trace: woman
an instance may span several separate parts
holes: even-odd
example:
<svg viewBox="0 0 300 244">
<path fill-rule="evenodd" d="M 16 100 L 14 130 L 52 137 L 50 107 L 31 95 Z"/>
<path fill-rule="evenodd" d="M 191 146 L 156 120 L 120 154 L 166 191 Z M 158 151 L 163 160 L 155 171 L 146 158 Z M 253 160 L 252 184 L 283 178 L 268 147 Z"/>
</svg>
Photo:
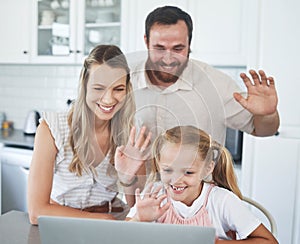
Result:
<svg viewBox="0 0 300 244">
<path fill-rule="evenodd" d="M 128 153 L 136 153 L 133 164 L 134 172 L 139 167 L 139 172 L 144 174 L 143 161 L 143 153 L 135 149 L 148 146 L 151 134 L 144 140 L 144 127 L 135 142 L 135 131 L 132 118 L 136 109 L 132 95 L 132 89 L 127 61 L 118 47 L 111 45 L 99 45 L 93 49 L 85 61 L 80 75 L 79 94 L 69 113 L 45 113 L 37 130 L 35 139 L 34 150 L 28 182 L 28 206 L 30 222 L 36 225 L 38 216 L 45 215 L 109 219 L 121 219 L 125 218 L 128 208 L 117 196 L 118 192 L 117 182 L 118 178 L 125 191 L 130 193 L 138 184 L 137 177 L 131 174 L 128 176 L 124 167 L 117 172 L 114 166 L 114 160 L 118 161 L 120 166 L 124 160 L 128 166 Z M 118 146 L 124 145 L 129 141 L 126 153 L 124 147 L 120 147 L 116 153 Z M 129 206 L 133 204 L 132 195 L 127 198 Z"/>
</svg>

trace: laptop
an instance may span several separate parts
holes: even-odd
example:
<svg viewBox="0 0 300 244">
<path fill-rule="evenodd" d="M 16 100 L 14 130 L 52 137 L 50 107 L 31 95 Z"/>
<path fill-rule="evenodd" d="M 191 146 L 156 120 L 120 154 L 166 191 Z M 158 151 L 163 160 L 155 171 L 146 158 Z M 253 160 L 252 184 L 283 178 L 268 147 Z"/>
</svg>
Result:
<svg viewBox="0 0 300 244">
<path fill-rule="evenodd" d="M 215 244 L 215 229 L 210 227 L 205 227 L 182 225 L 139 222 L 116 221 L 65 217 L 49 216 L 40 216 L 38 219 L 40 236 L 42 244 L 85 244 L 83 243 L 92 244 L 155 244 Z"/>
</svg>

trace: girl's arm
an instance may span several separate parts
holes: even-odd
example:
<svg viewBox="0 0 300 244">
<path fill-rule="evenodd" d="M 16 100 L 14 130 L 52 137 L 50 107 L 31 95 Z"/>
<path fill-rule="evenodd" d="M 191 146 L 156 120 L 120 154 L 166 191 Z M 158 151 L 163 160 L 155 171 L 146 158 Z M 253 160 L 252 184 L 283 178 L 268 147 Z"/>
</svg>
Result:
<svg viewBox="0 0 300 244">
<path fill-rule="evenodd" d="M 224 244 L 229 243 L 227 244 L 239 243 L 244 242 L 242 243 L 255 244 L 278 244 L 278 242 L 269 230 L 262 224 L 260 224 L 246 239 L 240 240 L 216 240 L 215 244 Z"/>
<path fill-rule="evenodd" d="M 63 216 L 74 217 L 93 218 L 114 219 L 113 215 L 100 213 L 91 213 L 68 207 L 55 204 L 50 204 L 50 196 L 52 187 L 54 164 L 57 153 L 58 152 L 48 126 L 45 121 L 42 121 L 37 130 L 35 138 L 34 149 L 28 181 L 28 207 L 29 217 L 31 224 L 38 224 L 37 218 L 41 215 Z"/>
<path fill-rule="evenodd" d="M 225 191 L 223 190 L 223 196 L 221 192 L 218 199 L 217 197 L 214 204 L 217 205 L 219 209 L 223 209 L 219 216 L 223 216 L 224 219 L 220 221 L 224 223 L 229 227 L 233 227 L 232 231 L 236 231 L 244 239 L 238 240 L 219 240 L 215 243 L 221 244 L 225 244 L 230 241 L 230 243 L 240 242 L 258 244 L 274 244 L 278 243 L 272 234 L 257 218 L 238 196 L 231 192 Z"/>
</svg>

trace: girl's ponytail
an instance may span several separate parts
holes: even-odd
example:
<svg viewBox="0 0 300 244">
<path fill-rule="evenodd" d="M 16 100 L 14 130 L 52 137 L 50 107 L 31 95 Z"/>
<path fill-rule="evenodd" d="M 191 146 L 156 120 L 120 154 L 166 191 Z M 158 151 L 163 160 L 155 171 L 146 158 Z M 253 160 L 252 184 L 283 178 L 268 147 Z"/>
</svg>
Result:
<svg viewBox="0 0 300 244">
<path fill-rule="evenodd" d="M 237 195 L 240 199 L 242 199 L 242 195 L 237 183 L 237 179 L 234 170 L 232 157 L 229 151 L 223 146 L 219 144 L 214 148 L 218 147 L 219 155 L 216 160 L 215 163 L 215 167 L 212 174 L 213 181 L 219 186 L 227 189 L 231 191 Z"/>
</svg>

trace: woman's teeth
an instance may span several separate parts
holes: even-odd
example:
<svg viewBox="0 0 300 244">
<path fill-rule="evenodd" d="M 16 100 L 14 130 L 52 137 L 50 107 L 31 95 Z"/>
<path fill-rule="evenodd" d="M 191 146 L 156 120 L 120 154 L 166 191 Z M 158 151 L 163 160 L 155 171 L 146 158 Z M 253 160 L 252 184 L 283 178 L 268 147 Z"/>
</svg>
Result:
<svg viewBox="0 0 300 244">
<path fill-rule="evenodd" d="M 115 107 L 113 106 L 108 106 L 110 107 L 99 105 L 99 107 L 105 111 L 109 112 L 110 111 Z"/>
</svg>

